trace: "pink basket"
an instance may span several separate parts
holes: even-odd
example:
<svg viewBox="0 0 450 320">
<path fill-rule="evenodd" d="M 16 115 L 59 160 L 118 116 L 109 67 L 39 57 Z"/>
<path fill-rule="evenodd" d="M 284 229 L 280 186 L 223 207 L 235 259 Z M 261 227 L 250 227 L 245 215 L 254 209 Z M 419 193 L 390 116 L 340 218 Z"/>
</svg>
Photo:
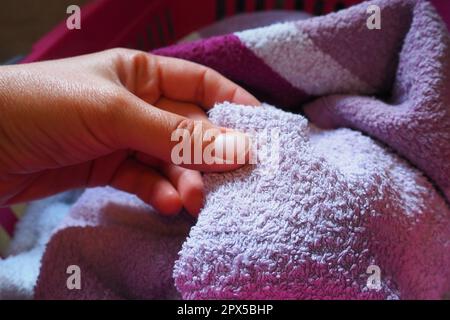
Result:
<svg viewBox="0 0 450 320">
<path fill-rule="evenodd" d="M 363 1 L 361 0 L 214 0 L 131 0 L 127 1 L 119 0 L 96 0 L 82 8 L 82 30 L 69 30 L 64 21 L 35 44 L 31 53 L 21 62 L 29 62 L 67 57 L 99 51 L 115 47 L 127 47 L 147 51 L 171 44 L 191 32 L 220 19 L 237 13 L 276 9 L 291 10 L 302 10 L 315 15 L 325 14 Z M 445 21 L 450 25 L 450 0 L 431 0 L 441 14 Z"/>
<path fill-rule="evenodd" d="M 361 0 L 217 0 L 133 0 L 126 1 L 120 0 L 96 0 L 82 8 L 81 19 L 81 30 L 69 30 L 64 21 L 34 45 L 32 52 L 21 62 L 29 62 L 59 58 L 89 53 L 116 47 L 128 47 L 147 51 L 171 44 L 191 32 L 220 19 L 237 13 L 276 9 L 291 10 L 302 10 L 316 15 L 325 14 L 361 2 Z"/>
</svg>

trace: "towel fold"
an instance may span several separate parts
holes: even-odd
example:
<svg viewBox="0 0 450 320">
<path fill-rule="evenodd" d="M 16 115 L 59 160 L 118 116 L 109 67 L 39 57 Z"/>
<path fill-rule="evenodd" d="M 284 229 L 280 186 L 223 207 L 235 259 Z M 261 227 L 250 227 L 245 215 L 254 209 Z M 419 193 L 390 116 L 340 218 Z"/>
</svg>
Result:
<svg viewBox="0 0 450 320">
<path fill-rule="evenodd" d="M 259 163 L 226 174 L 204 174 L 207 195 L 206 204 L 184 243 L 190 224 L 181 217 L 170 219 L 160 217 L 134 196 L 107 187 L 88 190 L 74 207 L 60 230 L 52 239 L 46 250 L 36 292 L 37 299 L 175 298 L 194 299 L 238 298 L 243 299 L 406 299 L 440 298 L 450 287 L 450 212 L 444 200 L 423 174 L 398 156 L 370 138 L 350 129 L 322 130 L 308 123 L 305 118 L 267 106 L 259 108 L 222 104 L 211 110 L 210 117 L 214 123 L 252 133 L 262 155 Z M 83 290 L 69 290 L 66 285 L 68 265 L 80 266 Z M 379 288 L 368 285 L 369 276 L 366 272 L 375 266 L 381 270 Z"/>
<path fill-rule="evenodd" d="M 42 265 L 35 292 L 35 298 L 40 299 L 178 299 L 180 294 L 175 290 L 172 275 L 173 264 L 189 229 L 190 220 L 183 216 L 172 218 L 165 218 L 156 214 L 154 210 L 132 195 L 109 188 L 96 188 L 85 191 L 52 238 L 42 259 Z M 74 265 L 80 267 L 81 290 L 70 290 L 66 284 L 69 278 L 68 267 Z"/>
<path fill-rule="evenodd" d="M 264 110 L 223 105 L 211 110 L 211 119 L 217 124 L 242 130 L 265 129 L 258 141 L 271 141 L 268 145 L 270 150 L 276 150 L 273 140 L 265 139 L 268 130 L 276 128 L 280 131 L 278 162 L 269 157 L 265 163 L 224 174 L 207 174 L 204 179 L 208 194 L 206 204 L 182 249 L 174 270 L 176 284 L 184 299 L 222 298 L 262 299 L 438 299 L 450 288 L 450 212 L 445 202 L 425 177 L 405 161 L 370 138 L 349 129 L 323 130 L 307 124 L 305 118 L 270 108 Z M 368 284 L 369 276 L 366 272 L 379 266 L 381 281 L 379 290 Z"/>
</svg>

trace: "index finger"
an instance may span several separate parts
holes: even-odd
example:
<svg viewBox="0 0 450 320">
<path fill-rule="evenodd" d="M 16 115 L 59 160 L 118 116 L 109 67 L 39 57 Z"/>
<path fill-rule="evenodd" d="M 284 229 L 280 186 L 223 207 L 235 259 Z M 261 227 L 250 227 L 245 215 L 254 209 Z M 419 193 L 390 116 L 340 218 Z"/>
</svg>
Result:
<svg viewBox="0 0 450 320">
<path fill-rule="evenodd" d="M 257 106 L 261 104 L 256 98 L 244 89 L 212 69 L 189 61 L 173 58 L 153 55 L 157 69 L 159 88 L 162 95 L 170 99 L 194 103 L 206 109 L 211 108 L 215 103 L 227 101 L 238 104 Z"/>
</svg>

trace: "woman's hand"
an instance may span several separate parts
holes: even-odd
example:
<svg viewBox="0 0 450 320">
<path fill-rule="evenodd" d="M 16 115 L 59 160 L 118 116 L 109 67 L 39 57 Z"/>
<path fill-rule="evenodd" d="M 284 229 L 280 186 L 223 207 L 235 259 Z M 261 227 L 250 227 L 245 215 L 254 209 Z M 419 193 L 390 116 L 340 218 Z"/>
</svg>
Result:
<svg viewBox="0 0 450 320">
<path fill-rule="evenodd" d="M 188 129 L 194 136 L 194 119 L 203 121 L 203 132 L 214 127 L 208 120 L 203 110 L 212 107 L 216 102 L 229 101 L 241 104 L 258 105 L 258 101 L 246 91 L 209 68 L 178 59 L 155 56 L 143 52 L 125 49 L 114 49 L 98 53 L 66 59 L 22 65 L 0 67 L 0 204 L 5 205 L 35 199 L 73 188 L 109 185 L 136 195 L 163 214 L 176 214 L 184 207 L 193 215 L 197 215 L 203 203 L 203 186 L 200 171 L 220 171 L 236 169 L 240 164 L 216 165 L 186 165 L 182 168 L 171 163 L 171 150 L 177 142 L 170 141 L 172 132 L 178 128 Z"/>
</svg>

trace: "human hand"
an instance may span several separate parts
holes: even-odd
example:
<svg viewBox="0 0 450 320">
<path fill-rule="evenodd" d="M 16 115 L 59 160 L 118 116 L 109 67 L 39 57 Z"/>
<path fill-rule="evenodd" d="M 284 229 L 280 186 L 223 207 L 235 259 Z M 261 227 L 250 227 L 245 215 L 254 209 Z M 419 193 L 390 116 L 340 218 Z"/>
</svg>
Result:
<svg viewBox="0 0 450 320">
<path fill-rule="evenodd" d="M 171 133 L 178 128 L 185 128 L 195 135 L 193 120 L 203 120 L 203 130 L 215 129 L 224 132 L 223 128 L 216 128 L 208 121 L 204 110 L 213 106 L 217 102 L 229 101 L 248 105 L 259 105 L 258 101 L 246 91 L 209 68 L 178 59 L 155 56 L 139 51 L 124 49 L 115 49 L 73 58 L 22 65 L 0 67 L 0 206 L 39 198 L 73 188 L 109 185 L 134 194 L 163 214 L 177 214 L 184 206 L 194 217 L 200 211 L 203 201 L 203 186 L 200 171 L 223 171 L 237 169 L 241 164 L 205 164 L 176 166 L 171 161 L 171 151 L 176 143 L 171 141 Z"/>
</svg>

